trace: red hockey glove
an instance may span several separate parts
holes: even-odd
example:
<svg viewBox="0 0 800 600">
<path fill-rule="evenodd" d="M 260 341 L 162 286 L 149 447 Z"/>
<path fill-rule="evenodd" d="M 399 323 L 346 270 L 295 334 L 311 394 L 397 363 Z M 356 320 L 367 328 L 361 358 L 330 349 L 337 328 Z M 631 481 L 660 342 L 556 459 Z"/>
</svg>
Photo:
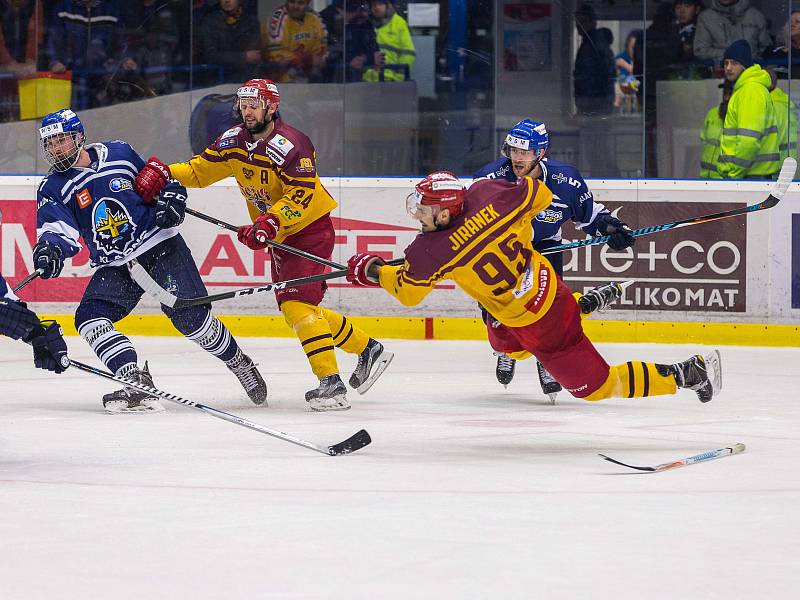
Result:
<svg viewBox="0 0 800 600">
<path fill-rule="evenodd" d="M 237 231 L 238 240 L 252 250 L 262 249 L 268 246 L 267 240 L 271 240 L 276 237 L 280 225 L 278 219 L 274 214 L 268 213 L 259 216 L 253 224 L 240 226 Z"/>
<path fill-rule="evenodd" d="M 137 175 L 134 182 L 134 189 L 142 198 L 145 204 L 151 204 L 172 177 L 169 167 L 155 156 L 151 156 L 144 167 L 140 171 Z"/>
<path fill-rule="evenodd" d="M 377 275 L 377 268 L 373 276 L 369 273 L 372 266 L 378 267 L 386 263 L 380 256 L 368 253 L 361 253 L 351 257 L 348 261 L 348 271 L 346 277 L 347 281 L 359 287 L 379 287 L 380 285 Z"/>
</svg>

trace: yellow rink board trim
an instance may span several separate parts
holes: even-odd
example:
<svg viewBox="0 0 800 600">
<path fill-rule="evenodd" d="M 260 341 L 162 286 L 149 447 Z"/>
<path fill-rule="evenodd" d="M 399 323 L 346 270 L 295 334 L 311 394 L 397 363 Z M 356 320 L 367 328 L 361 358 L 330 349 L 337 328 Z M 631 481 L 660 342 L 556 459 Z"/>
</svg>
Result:
<svg viewBox="0 0 800 600">
<path fill-rule="evenodd" d="M 800 326 L 788 325 L 681 322 L 608 321 L 590 319 L 583 322 L 585 332 L 594 342 L 699 344 L 706 345 L 783 346 L 800 347 Z M 486 340 L 485 326 L 480 319 L 465 318 L 381 317 L 347 317 L 355 324 L 376 338 L 459 340 Z M 286 324 L 282 316 L 233 316 L 221 315 L 221 319 L 236 337 L 294 337 L 294 333 Z M 131 315 L 118 323 L 119 329 L 128 335 L 180 336 L 164 315 Z M 66 335 L 77 335 L 72 315 L 42 315 L 41 318 L 54 318 L 61 324 Z"/>
</svg>

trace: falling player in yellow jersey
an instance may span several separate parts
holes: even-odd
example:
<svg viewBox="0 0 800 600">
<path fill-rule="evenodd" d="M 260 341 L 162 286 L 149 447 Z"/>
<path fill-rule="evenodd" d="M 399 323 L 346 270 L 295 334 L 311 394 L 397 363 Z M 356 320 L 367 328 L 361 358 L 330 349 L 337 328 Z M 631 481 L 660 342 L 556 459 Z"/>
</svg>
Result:
<svg viewBox="0 0 800 600">
<path fill-rule="evenodd" d="M 596 289 L 583 296 L 571 293 L 546 259 L 532 248 L 531 220 L 551 203 L 553 193 L 542 183 L 527 176 L 515 182 L 498 179 L 478 180 L 466 191 L 454 175 L 438 171 L 418 183 L 408 202 L 409 213 L 421 223 L 422 232 L 405 251 L 405 263 L 400 266 L 389 266 L 377 255 L 359 254 L 348 260 L 348 280 L 359 286 L 380 286 L 406 306 L 417 305 L 441 280 L 450 279 L 487 309 L 509 331 L 506 352 L 527 351 L 537 356 L 546 369 L 574 396 L 588 400 L 599 400 L 612 397 L 637 397 L 674 394 L 678 388 L 693 389 L 703 403 L 709 401 L 721 388 L 720 356 L 716 350 L 705 356 L 695 355 L 683 362 L 670 365 L 633 361 L 610 367 L 582 331 L 581 318 L 616 297 L 615 284 Z"/>
<path fill-rule="evenodd" d="M 324 259 L 331 259 L 336 234 L 329 213 L 338 205 L 322 184 L 317 173 L 314 147 L 306 135 L 283 122 L 278 115 L 280 99 L 277 87 L 270 79 L 249 80 L 238 90 L 235 108 L 244 122 L 225 132 L 201 154 L 184 163 L 166 165 L 152 156 L 136 178 L 135 189 L 147 203 L 156 196 L 169 179 L 176 179 L 187 187 L 204 187 L 231 175 L 235 177 L 241 192 L 248 202 L 248 208 L 253 224 L 239 227 L 238 240 L 253 250 L 267 248 L 267 240 L 275 240 Z M 326 283 L 320 282 L 276 291 L 277 302 L 288 324 L 296 332 L 313 370 L 320 381 L 319 387 L 306 393 L 306 399 L 313 411 L 342 410 L 350 408 L 344 384 L 340 378 L 334 347 L 359 356 L 357 367 L 348 382 L 361 394 L 368 390 L 394 357 L 383 346 L 341 315 L 320 305 L 325 293 Z M 271 247 L 272 279 L 276 282 L 318 274 L 324 271 L 324 265 Z"/>
</svg>

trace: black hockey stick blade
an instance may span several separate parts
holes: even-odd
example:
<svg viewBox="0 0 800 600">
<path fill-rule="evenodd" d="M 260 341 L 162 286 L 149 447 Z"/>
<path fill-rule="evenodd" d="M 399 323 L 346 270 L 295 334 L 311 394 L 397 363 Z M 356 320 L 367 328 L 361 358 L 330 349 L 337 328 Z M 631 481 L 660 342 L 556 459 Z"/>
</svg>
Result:
<svg viewBox="0 0 800 600">
<path fill-rule="evenodd" d="M 337 444 L 330 446 L 328 449 L 330 455 L 335 456 L 352 453 L 370 444 L 372 440 L 369 434 L 366 430 L 362 429 L 346 440 Z"/>
<path fill-rule="evenodd" d="M 599 456 L 608 461 L 613 463 L 633 469 L 639 470 L 641 471 L 652 472 L 656 470 L 654 467 L 644 467 L 636 466 L 621 462 L 604 454 L 598 453 Z"/>
</svg>

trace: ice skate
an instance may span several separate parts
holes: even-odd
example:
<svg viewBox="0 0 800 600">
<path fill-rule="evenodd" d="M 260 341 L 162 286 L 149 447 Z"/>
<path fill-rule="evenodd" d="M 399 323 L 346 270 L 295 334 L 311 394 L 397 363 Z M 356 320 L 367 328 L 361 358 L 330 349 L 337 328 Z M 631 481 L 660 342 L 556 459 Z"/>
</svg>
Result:
<svg viewBox="0 0 800 600">
<path fill-rule="evenodd" d="M 260 406 L 266 405 L 267 393 L 267 385 L 257 369 L 255 363 L 239 349 L 234 357 L 229 361 L 226 364 L 230 371 L 235 374 L 253 403 Z"/>
<path fill-rule="evenodd" d="M 497 363 L 495 372 L 497 381 L 506 388 L 513 379 L 515 371 L 515 366 L 516 360 L 503 353 L 496 352 L 494 353 L 497 357 Z"/>
<path fill-rule="evenodd" d="M 544 367 L 537 360 L 536 363 L 541 387 L 543 392 L 549 397 L 551 404 L 555 405 L 555 403 L 558 392 L 562 391 L 562 387 Z"/>
<path fill-rule="evenodd" d="M 621 298 L 624 289 L 633 283 L 633 281 L 627 281 L 619 283 L 614 282 L 593 288 L 581 296 L 578 300 L 582 314 L 590 314 L 597 311 L 601 312 Z"/>
<path fill-rule="evenodd" d="M 158 397 L 132 387 L 126 386 L 121 389 L 103 396 L 103 405 L 106 412 L 114 414 L 127 413 L 160 412 L 164 409 L 159 401 Z M 146 361 L 144 367 L 141 371 L 135 364 L 130 372 L 120 375 L 124 378 L 143 385 L 154 387 L 153 380 Z"/>
<path fill-rule="evenodd" d="M 313 390 L 306 392 L 305 397 L 312 411 L 331 411 L 346 410 L 351 407 L 346 397 L 347 389 L 338 374 L 334 374 L 321 379 L 319 387 Z"/>
<path fill-rule="evenodd" d="M 365 349 L 359 356 L 357 365 L 349 380 L 350 386 L 355 389 L 359 394 L 363 394 L 370 389 L 375 382 L 389 365 L 393 358 L 393 353 L 385 351 L 381 343 L 374 339 L 370 338 Z"/>
<path fill-rule="evenodd" d="M 683 362 L 666 366 L 673 375 L 679 388 L 691 389 L 696 392 L 700 402 L 707 402 L 719 393 L 722 387 L 721 358 L 718 350 L 714 350 L 706 356 L 696 355 Z M 664 365 L 657 365 L 657 367 L 664 367 Z"/>
</svg>

